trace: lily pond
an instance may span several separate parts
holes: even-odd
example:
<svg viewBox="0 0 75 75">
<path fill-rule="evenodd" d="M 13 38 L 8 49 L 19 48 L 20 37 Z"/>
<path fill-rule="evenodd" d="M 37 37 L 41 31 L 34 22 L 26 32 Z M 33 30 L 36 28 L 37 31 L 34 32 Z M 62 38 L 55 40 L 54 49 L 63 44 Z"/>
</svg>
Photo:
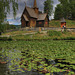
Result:
<svg viewBox="0 0 75 75">
<path fill-rule="evenodd" d="M 25 41 L 21 40 L 23 41 L 0 41 L 0 75 L 74 75 L 75 73 L 75 40 L 60 40 L 56 41 L 52 40 L 45 40 L 45 41 L 43 40 L 39 41 L 37 40 L 33 41 L 35 40 L 29 41 Z"/>
</svg>

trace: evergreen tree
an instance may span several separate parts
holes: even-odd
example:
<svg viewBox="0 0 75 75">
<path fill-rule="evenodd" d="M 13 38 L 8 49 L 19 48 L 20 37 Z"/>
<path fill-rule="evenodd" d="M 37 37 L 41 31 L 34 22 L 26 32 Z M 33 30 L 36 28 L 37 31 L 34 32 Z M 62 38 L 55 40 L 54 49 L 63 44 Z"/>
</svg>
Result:
<svg viewBox="0 0 75 75">
<path fill-rule="evenodd" d="M 54 18 L 56 20 L 57 20 L 61 19 L 63 16 L 63 12 L 61 3 L 60 5 L 59 3 L 55 9 Z"/>
<path fill-rule="evenodd" d="M 62 7 L 63 13 L 63 17 L 66 19 L 75 19 L 75 0 L 59 0 Z M 58 11 L 55 11 L 55 15 L 56 15 Z M 58 8 L 58 7 L 57 6 L 57 8 Z"/>
<path fill-rule="evenodd" d="M 72 19 L 75 20 L 75 0 L 70 0 L 70 7 Z"/>
<path fill-rule="evenodd" d="M 44 12 L 49 14 L 47 15 L 50 16 L 51 16 L 53 8 L 53 0 L 46 0 L 44 3 Z"/>
</svg>

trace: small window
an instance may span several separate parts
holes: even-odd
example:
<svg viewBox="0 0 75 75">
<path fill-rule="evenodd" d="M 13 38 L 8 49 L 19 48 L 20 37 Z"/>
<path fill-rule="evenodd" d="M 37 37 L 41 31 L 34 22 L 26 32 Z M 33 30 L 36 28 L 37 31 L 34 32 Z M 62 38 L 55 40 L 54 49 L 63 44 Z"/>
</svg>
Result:
<svg viewBox="0 0 75 75">
<path fill-rule="evenodd" d="M 42 22 L 39 22 L 39 24 L 42 24 Z"/>
<path fill-rule="evenodd" d="M 45 22 L 45 24 L 48 24 L 48 22 Z"/>
</svg>

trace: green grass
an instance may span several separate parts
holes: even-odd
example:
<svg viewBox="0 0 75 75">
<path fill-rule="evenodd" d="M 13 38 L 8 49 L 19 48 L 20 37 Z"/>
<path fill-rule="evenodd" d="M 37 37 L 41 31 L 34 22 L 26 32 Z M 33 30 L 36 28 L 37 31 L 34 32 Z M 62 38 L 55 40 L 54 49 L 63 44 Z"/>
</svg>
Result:
<svg viewBox="0 0 75 75">
<path fill-rule="evenodd" d="M 49 27 L 60 27 L 60 21 L 58 20 L 53 20 L 49 22 Z"/>
<path fill-rule="evenodd" d="M 51 36 L 61 36 L 62 34 L 62 32 L 60 31 L 48 31 L 48 35 Z"/>
<path fill-rule="evenodd" d="M 60 20 L 53 20 L 49 22 L 49 27 L 61 27 L 61 25 Z M 66 20 L 66 27 L 69 28 L 75 28 L 75 20 Z"/>
<path fill-rule="evenodd" d="M 34 34 L 22 35 L 23 34 L 19 35 L 18 35 L 7 37 L 0 37 L 0 40 L 11 40 L 9 39 L 14 40 L 36 40 L 34 39 L 39 40 L 44 40 L 45 39 L 56 40 L 54 39 L 59 40 L 75 40 L 75 32 L 69 32 L 65 31 L 67 32 L 63 31 L 65 32 L 58 31 L 54 31 L 50 30 L 46 33 L 38 33 L 38 32 Z"/>
<path fill-rule="evenodd" d="M 27 31 L 23 30 L 25 31 L 18 31 L 6 32 L 1 35 L 19 35 L 32 32 L 34 31 Z"/>
<path fill-rule="evenodd" d="M 25 34 L 23 33 L 24 31 L 22 32 L 21 30 L 20 34 L 19 33 L 18 34 L 17 33 L 16 34 L 14 33 L 15 36 L 12 36 L 10 35 L 10 37 L 0 37 L 0 40 L 10 40 L 11 39 L 11 40 L 35 40 L 36 38 L 37 40 L 50 39 L 50 40 L 53 40 L 54 39 L 55 40 L 56 39 L 56 40 L 72 40 L 72 39 L 75 40 L 75 32 L 68 32 L 68 31 L 61 32 L 61 31 L 52 31 L 52 30 L 47 31 L 46 33 L 43 33 L 44 32 L 40 33 L 40 32 L 38 32 L 34 34 L 27 34 L 27 35 L 22 35 L 22 33 Z M 30 32 L 27 32 L 27 33 L 30 33 Z M 19 32 L 17 31 L 17 32 Z M 16 35 L 17 34 L 17 35 Z"/>
<path fill-rule="evenodd" d="M 12 36 L 12 39 L 17 40 L 21 39 L 20 40 L 33 39 L 33 40 L 36 39 L 42 39 L 40 40 L 45 39 L 51 39 L 49 40 L 57 39 L 61 39 L 59 40 L 66 39 L 66 40 L 69 39 L 67 40 L 75 39 L 75 34 L 74 36 L 75 33 L 73 32 L 69 32 L 65 31 L 67 32 L 55 31 L 48 31 L 46 34 L 42 33 L 38 33 L 31 35 L 32 34 L 26 35 L 20 35 Z"/>
<path fill-rule="evenodd" d="M 8 41 L 6 40 L 10 41 L 13 40 L 11 36 L 9 37 L 0 37 L 0 41 Z"/>
<path fill-rule="evenodd" d="M 34 41 L 0 41 L 0 54 L 4 56 L 1 56 L 0 57 L 3 58 L 6 56 L 10 58 L 9 59 L 13 59 L 10 62 L 13 64 L 10 65 L 9 63 L 9 69 L 11 69 L 13 71 L 20 71 L 25 72 L 20 68 L 25 68 L 29 71 L 31 71 L 32 68 L 37 70 L 37 69 L 41 70 L 42 67 L 42 70 L 48 70 L 49 74 L 55 72 L 62 72 L 67 71 L 65 72 L 69 75 L 75 74 L 75 72 L 72 72 L 70 69 L 74 69 L 75 71 L 75 64 L 74 66 L 75 62 L 75 41 L 71 40 L 73 41 L 67 41 L 69 40 L 63 41 L 54 41 L 52 40 L 48 41 L 50 40 L 46 41 L 36 41 L 32 40 Z M 61 62 L 59 63 L 57 63 L 53 65 L 54 64 L 49 64 L 49 66 L 47 62 L 46 64 L 45 58 L 46 59 L 50 60 L 48 59 L 54 60 L 58 59 L 58 62 Z M 70 63 L 69 64 L 69 65 L 64 63 L 63 65 L 62 62 Z M 17 59 L 21 59 L 22 58 L 24 59 L 21 61 Z M 37 65 L 37 63 L 39 63 L 42 65 Z M 60 67 L 63 67 L 63 69 L 60 69 Z M 54 66 L 61 66 L 57 68 L 57 67 Z M 69 70 L 70 70 L 69 73 L 68 73 L 68 69 Z M 10 61 L 9 60 L 6 61 L 8 62 Z M 15 66 L 18 65 L 17 67 Z M 20 64 L 21 62 L 21 66 Z M 66 60 L 63 60 L 64 59 Z"/>
</svg>

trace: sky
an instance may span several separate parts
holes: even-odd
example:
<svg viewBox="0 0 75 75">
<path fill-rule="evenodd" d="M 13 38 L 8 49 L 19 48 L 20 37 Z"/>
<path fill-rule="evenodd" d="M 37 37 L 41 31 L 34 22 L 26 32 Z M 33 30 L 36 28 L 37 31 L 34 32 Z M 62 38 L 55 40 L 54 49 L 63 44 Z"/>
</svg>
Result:
<svg viewBox="0 0 75 75">
<path fill-rule="evenodd" d="M 8 12 L 7 17 L 7 22 L 8 20 L 9 24 L 20 25 L 21 23 L 21 16 L 25 7 L 25 3 L 26 1 L 26 6 L 32 7 L 33 5 L 34 0 L 18 0 L 18 8 L 20 9 L 17 10 L 17 14 L 15 19 L 14 20 L 12 8 L 11 3 L 10 6 L 11 10 L 10 11 L 10 15 Z M 39 9 L 39 10 L 43 12 L 44 5 L 44 1 L 47 1 L 45 0 L 35 0 L 37 1 L 37 5 Z M 58 0 L 52 0 L 54 1 L 53 6 L 53 12 L 54 12 L 56 5 L 60 3 L 59 2 Z M 50 17 L 50 19 L 53 19 L 54 14 L 53 13 Z"/>
</svg>

